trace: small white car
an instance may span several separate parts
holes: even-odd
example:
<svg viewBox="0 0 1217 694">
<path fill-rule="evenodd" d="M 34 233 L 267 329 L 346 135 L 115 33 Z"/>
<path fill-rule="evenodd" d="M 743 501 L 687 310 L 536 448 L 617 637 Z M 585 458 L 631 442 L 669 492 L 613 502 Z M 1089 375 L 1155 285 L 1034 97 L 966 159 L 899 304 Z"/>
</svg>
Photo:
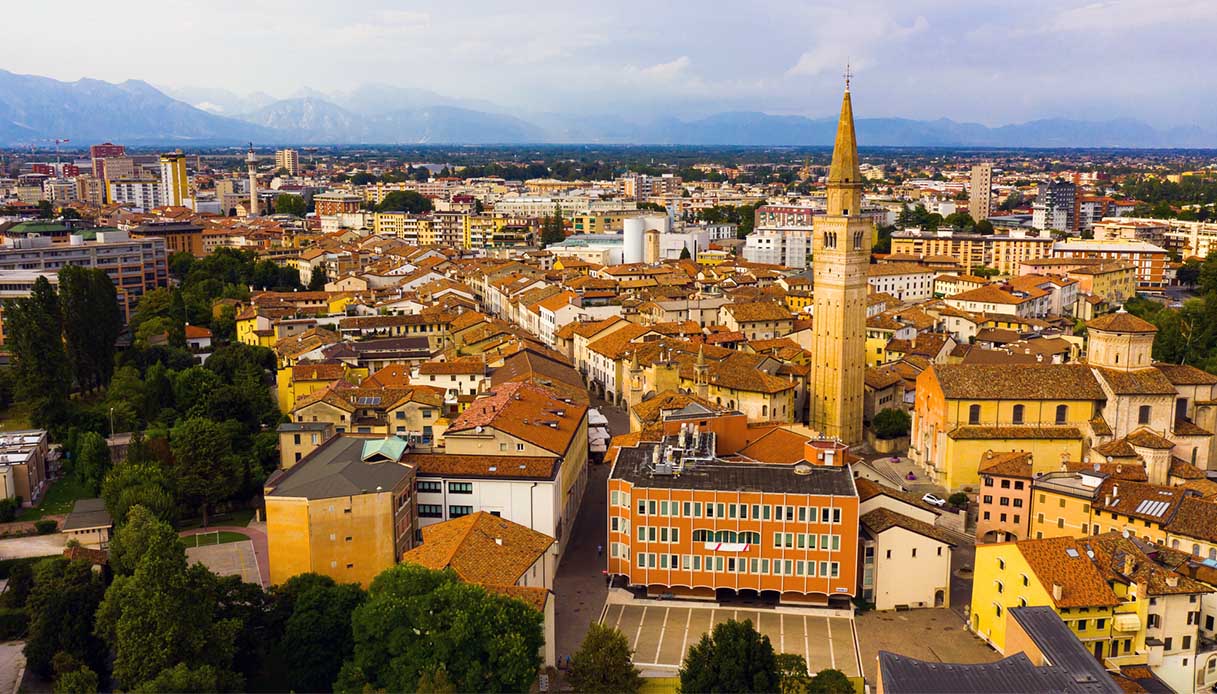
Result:
<svg viewBox="0 0 1217 694">
<path fill-rule="evenodd" d="M 928 504 L 938 507 L 943 507 L 947 504 L 946 500 L 931 493 L 927 493 L 922 497 L 922 501 Z"/>
</svg>

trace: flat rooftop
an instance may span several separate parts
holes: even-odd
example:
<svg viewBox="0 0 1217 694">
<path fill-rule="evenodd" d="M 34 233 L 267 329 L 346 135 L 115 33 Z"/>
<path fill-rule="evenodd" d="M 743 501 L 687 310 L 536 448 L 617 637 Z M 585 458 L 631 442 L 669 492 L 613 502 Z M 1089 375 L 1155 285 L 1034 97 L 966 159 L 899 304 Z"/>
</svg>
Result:
<svg viewBox="0 0 1217 694">
<path fill-rule="evenodd" d="M 619 449 L 610 478 L 626 480 L 641 488 L 651 488 L 809 494 L 816 495 L 857 496 L 851 470 L 846 466 L 835 467 L 812 465 L 806 463 L 784 464 L 727 461 L 720 458 L 712 458 L 708 461 L 686 462 L 679 474 L 662 474 L 654 472 L 654 449 L 662 444 L 645 441 L 637 446 Z"/>
</svg>

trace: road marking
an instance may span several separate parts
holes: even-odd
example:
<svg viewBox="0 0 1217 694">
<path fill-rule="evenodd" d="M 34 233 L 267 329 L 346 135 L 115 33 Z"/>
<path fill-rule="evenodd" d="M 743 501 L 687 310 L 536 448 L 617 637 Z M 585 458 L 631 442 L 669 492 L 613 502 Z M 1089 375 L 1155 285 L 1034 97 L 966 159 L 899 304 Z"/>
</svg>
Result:
<svg viewBox="0 0 1217 694">
<path fill-rule="evenodd" d="M 832 640 L 832 635 L 831 618 L 825 618 L 827 630 L 827 636 L 828 634 L 827 642 L 829 647 L 830 657 L 830 661 L 834 670 L 836 667 L 835 652 Z"/>
<path fill-rule="evenodd" d="M 659 654 L 663 644 L 663 640 L 667 625 L 670 612 L 670 608 L 665 608 L 663 618 L 661 622 L 661 629 L 657 641 L 654 661 L 659 662 Z"/>
<path fill-rule="evenodd" d="M 648 606 L 643 606 L 643 610 L 636 632 L 635 637 L 632 643 L 632 650 L 637 651 L 637 645 L 643 630 L 643 624 L 645 624 L 645 617 Z"/>
<path fill-rule="evenodd" d="M 691 625 L 691 619 L 693 612 L 692 608 L 687 611 L 687 619 L 682 639 L 682 643 L 680 655 L 682 662 L 685 657 L 689 632 Z"/>
</svg>

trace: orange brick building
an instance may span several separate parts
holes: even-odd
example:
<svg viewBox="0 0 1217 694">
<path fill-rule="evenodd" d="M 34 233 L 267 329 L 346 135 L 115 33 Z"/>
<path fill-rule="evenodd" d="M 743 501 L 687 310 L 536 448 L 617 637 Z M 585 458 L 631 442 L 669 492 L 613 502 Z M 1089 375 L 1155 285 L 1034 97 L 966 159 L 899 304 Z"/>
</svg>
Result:
<svg viewBox="0 0 1217 694">
<path fill-rule="evenodd" d="M 784 602 L 848 607 L 856 592 L 858 556 L 858 498 L 844 445 L 832 440 L 808 439 L 789 431 L 775 428 L 741 449 L 737 445 L 750 437 L 744 417 L 706 418 L 668 418 L 661 442 L 642 442 L 618 449 L 609 481 L 608 573 L 647 593 L 699 598 L 754 597 Z M 776 446 L 770 436 L 789 440 Z M 802 447 L 792 457 L 791 444 Z"/>
</svg>

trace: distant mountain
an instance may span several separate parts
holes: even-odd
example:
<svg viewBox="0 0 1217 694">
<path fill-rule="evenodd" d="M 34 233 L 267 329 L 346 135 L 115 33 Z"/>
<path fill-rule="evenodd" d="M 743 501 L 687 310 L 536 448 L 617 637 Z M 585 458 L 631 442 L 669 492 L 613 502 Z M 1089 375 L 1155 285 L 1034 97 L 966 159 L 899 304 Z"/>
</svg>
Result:
<svg viewBox="0 0 1217 694">
<path fill-rule="evenodd" d="M 539 142 L 548 139 L 543 131 L 529 123 L 513 117 L 448 106 L 434 106 L 360 115 L 318 98 L 308 97 L 279 101 L 240 118 L 249 122 L 287 134 L 297 141 L 322 144 L 359 143 L 397 144 L 442 143 L 467 143 L 471 144 Z"/>
<path fill-rule="evenodd" d="M 277 100 L 262 92 L 242 96 L 225 89 L 179 87 L 165 92 L 137 79 L 117 84 L 90 79 L 68 82 L 0 71 L 0 145 L 26 144 L 67 137 L 78 144 L 108 140 L 140 145 L 228 144 L 249 141 L 267 144 L 484 144 L 573 143 L 701 145 L 832 145 L 837 118 L 811 118 L 751 112 L 726 112 L 695 119 L 663 118 L 639 123 L 616 115 L 577 115 L 557 113 L 516 114 L 487 101 L 448 97 L 425 89 L 366 84 L 347 92 L 328 94 L 304 87 L 292 98 Z M 1083 121 L 1053 118 L 995 127 L 943 119 L 929 121 L 895 118 L 862 118 L 857 121 L 859 140 L 866 146 L 1012 147 L 1217 147 L 1217 126 L 1158 129 L 1136 120 Z"/>
<path fill-rule="evenodd" d="M 0 70 L 0 143 L 9 144 L 57 138 L 64 138 L 83 143 L 110 140 L 133 144 L 148 143 L 185 144 L 193 142 L 237 142 L 251 139 L 264 140 L 278 139 L 276 134 L 253 125 L 215 115 L 171 98 L 145 82 L 132 80 L 117 84 L 88 79 L 68 83 L 43 77 L 20 75 Z"/>
</svg>

